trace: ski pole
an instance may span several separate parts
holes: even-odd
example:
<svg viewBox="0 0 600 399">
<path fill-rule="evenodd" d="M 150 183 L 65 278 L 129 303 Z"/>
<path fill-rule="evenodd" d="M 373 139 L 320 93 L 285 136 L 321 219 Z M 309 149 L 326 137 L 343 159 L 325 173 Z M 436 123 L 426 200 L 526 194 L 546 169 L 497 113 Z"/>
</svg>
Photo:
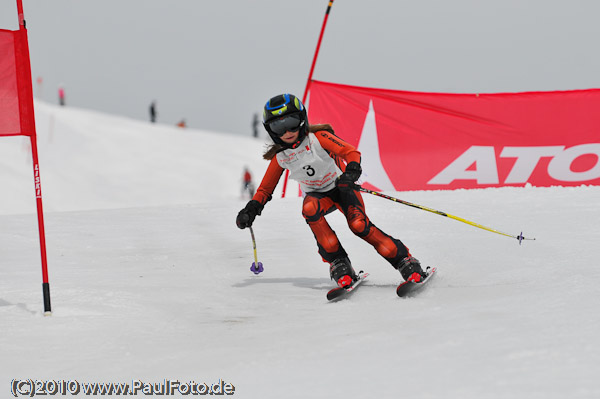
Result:
<svg viewBox="0 0 600 399">
<path fill-rule="evenodd" d="M 430 208 L 420 205 L 389 196 L 376 191 L 366 189 L 362 187 L 358 186 L 357 190 L 380 197 L 409 206 L 430 212 L 453 219 L 470 225 L 479 228 L 498 234 L 517 239 L 520 245 L 523 240 L 535 240 L 535 238 L 528 238 L 524 237 L 522 232 L 517 236 L 505 233 L 479 224 L 453 215 Z"/>
<path fill-rule="evenodd" d="M 263 265 L 262 262 L 259 262 L 257 256 L 257 252 L 255 236 L 252 227 L 249 227 L 249 228 L 251 235 L 253 247 L 254 254 L 254 258 L 255 262 L 253 262 L 251 267 L 250 270 L 256 275 L 264 271 Z"/>
</svg>

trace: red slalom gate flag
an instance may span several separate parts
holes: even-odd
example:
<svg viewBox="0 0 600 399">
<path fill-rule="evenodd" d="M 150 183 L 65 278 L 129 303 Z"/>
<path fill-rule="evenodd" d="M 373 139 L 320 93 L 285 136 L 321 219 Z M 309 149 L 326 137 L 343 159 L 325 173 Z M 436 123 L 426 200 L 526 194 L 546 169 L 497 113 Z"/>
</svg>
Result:
<svg viewBox="0 0 600 399">
<path fill-rule="evenodd" d="M 21 0 L 16 0 L 19 25 L 19 31 L 0 30 L 0 136 L 9 136 L 22 135 L 29 136 L 31 145 L 39 232 L 42 269 L 42 284 L 45 316 L 51 314 L 50 290 L 49 285 L 42 200 L 40 172 L 37 149 L 30 62 L 27 33 Z"/>
<path fill-rule="evenodd" d="M 410 92 L 368 88 L 313 81 L 310 90 L 309 120 L 311 124 L 330 123 L 338 135 L 362 152 L 363 180 L 365 188 L 383 190 L 422 190 L 534 185 L 545 186 L 600 185 L 600 89 L 565 91 L 485 94 L 455 94 Z"/>
<path fill-rule="evenodd" d="M 32 92 L 26 31 L 22 30 L 14 31 L 0 29 L 0 136 L 27 135 L 35 135 L 35 129 L 34 125 Z"/>
<path fill-rule="evenodd" d="M 0 136 L 21 134 L 19 104 L 17 78 L 15 56 L 15 31 L 0 30 L 0 61 Z"/>
</svg>

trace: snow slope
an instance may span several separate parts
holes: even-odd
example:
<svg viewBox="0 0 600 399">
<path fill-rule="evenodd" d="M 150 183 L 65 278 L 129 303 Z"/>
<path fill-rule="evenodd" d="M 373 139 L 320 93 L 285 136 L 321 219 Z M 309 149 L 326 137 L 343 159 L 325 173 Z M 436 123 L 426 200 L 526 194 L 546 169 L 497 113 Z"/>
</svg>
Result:
<svg viewBox="0 0 600 399">
<path fill-rule="evenodd" d="M 58 211 L 193 203 L 203 196 L 214 198 L 230 198 L 240 194 L 240 183 L 244 165 L 261 174 L 266 167 L 259 157 L 253 156 L 260 153 L 265 143 L 255 140 L 248 140 L 231 134 L 184 129 L 173 126 L 155 125 L 122 117 L 110 116 L 86 110 L 60 107 L 36 101 L 36 121 L 44 204 L 47 211 Z M 31 193 L 33 185 L 29 137 L 4 137 L 0 146 L 0 181 L 3 187 L 11 187 L 13 192 L 3 191 L 0 201 L 0 213 L 26 212 L 36 208 Z"/>
<path fill-rule="evenodd" d="M 0 393 L 9 398 L 12 379 L 76 380 L 82 382 L 160 383 L 166 379 L 210 384 L 223 380 L 235 386 L 235 398 L 398 398 L 599 398 L 600 331 L 599 248 L 600 187 L 518 188 L 392 193 L 400 198 L 447 212 L 513 234 L 521 232 L 538 240 L 523 243 L 445 218 L 365 194 L 368 215 L 382 230 L 403 240 L 424 264 L 438 266 L 439 273 L 422 295 L 409 299 L 396 298 L 394 290 L 401 277 L 369 246 L 350 233 L 341 215 L 334 213 L 328 217 L 356 265 L 372 275 L 349 300 L 328 304 L 324 295 L 332 285 L 311 234 L 300 214 L 300 198 L 273 199 L 255 223 L 259 259 L 266 271 L 257 277 L 248 270 L 254 258 L 249 233 L 235 228 L 234 217 L 245 202 L 239 191 L 243 165 L 248 165 L 259 180 L 267 164 L 259 158 L 264 144 L 250 138 L 149 124 L 87 111 L 36 103 L 53 313 L 49 318 L 42 315 L 41 277 L 31 169 L 25 138 L 0 138 Z"/>
</svg>

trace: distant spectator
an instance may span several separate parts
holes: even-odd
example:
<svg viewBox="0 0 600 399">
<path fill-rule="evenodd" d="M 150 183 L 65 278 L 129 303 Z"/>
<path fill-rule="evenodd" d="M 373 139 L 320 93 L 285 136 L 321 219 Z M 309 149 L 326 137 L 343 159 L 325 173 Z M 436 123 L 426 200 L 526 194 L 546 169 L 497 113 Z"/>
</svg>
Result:
<svg viewBox="0 0 600 399">
<path fill-rule="evenodd" d="M 60 85 L 58 91 L 59 100 L 59 104 L 62 106 L 65 106 L 65 93 L 63 85 Z"/>
<path fill-rule="evenodd" d="M 243 177 L 242 192 L 242 198 L 247 191 L 248 194 L 250 199 L 254 196 L 255 189 L 252 180 L 252 176 L 248 168 L 249 167 L 244 167 Z"/>
<path fill-rule="evenodd" d="M 43 79 L 40 75 L 36 80 L 37 84 L 37 97 L 39 98 L 43 98 Z"/>
<path fill-rule="evenodd" d="M 186 123 L 185 119 L 183 119 L 175 125 L 177 125 L 177 126 L 181 128 L 185 128 L 187 126 Z"/>
<path fill-rule="evenodd" d="M 155 123 L 156 121 L 157 112 L 156 109 L 156 101 L 152 101 L 149 108 L 150 119 L 151 123 Z"/>
<path fill-rule="evenodd" d="M 255 113 L 253 119 L 252 125 L 253 131 L 253 137 L 257 138 L 258 136 L 258 130 L 259 122 L 258 113 Z"/>
</svg>

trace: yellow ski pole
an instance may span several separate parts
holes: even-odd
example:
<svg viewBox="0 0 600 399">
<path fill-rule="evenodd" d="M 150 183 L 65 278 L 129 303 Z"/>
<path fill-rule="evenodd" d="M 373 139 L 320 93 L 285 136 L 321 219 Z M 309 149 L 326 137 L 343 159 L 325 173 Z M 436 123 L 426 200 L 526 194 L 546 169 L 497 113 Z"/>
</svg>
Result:
<svg viewBox="0 0 600 399">
<path fill-rule="evenodd" d="M 255 263 L 254 261 L 250 269 L 254 274 L 258 274 L 264 271 L 264 268 L 262 262 L 259 262 L 257 257 L 257 253 L 256 242 L 252 227 L 250 226 L 249 228 L 251 235 L 254 253 L 254 257 Z"/>
<path fill-rule="evenodd" d="M 386 195 L 376 191 L 366 189 L 357 185 L 357 190 L 380 197 L 409 206 L 423 210 L 443 216 L 465 223 L 469 225 L 489 231 L 498 234 L 517 239 L 520 245 L 523 240 L 535 240 L 535 238 L 528 238 L 524 237 L 522 232 L 517 236 L 505 233 L 479 224 L 456 216 L 427 207 L 416 204 L 396 198 Z"/>
</svg>

